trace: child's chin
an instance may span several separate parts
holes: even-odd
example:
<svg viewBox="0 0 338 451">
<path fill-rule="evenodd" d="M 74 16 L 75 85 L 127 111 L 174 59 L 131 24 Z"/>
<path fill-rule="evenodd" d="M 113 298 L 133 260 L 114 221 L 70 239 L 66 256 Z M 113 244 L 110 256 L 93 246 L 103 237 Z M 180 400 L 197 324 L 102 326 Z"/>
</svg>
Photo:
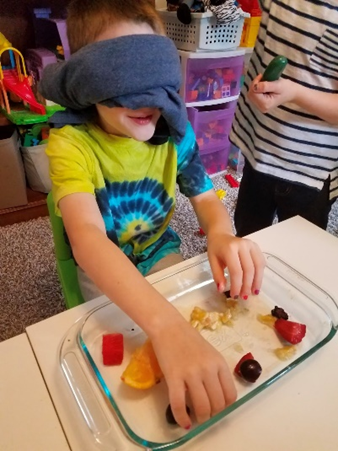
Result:
<svg viewBox="0 0 338 451">
<path fill-rule="evenodd" d="M 153 137 L 155 129 L 155 127 L 147 127 L 147 129 L 144 129 L 134 130 L 131 137 L 138 141 L 144 142 L 149 140 L 149 139 Z"/>
</svg>

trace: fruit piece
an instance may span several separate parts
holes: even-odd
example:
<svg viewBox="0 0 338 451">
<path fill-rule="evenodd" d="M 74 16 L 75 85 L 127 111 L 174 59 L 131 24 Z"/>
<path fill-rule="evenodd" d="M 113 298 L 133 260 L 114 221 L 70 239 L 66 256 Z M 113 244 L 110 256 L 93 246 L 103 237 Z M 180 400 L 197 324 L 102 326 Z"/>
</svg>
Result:
<svg viewBox="0 0 338 451">
<path fill-rule="evenodd" d="M 244 361 L 243 361 L 239 368 L 240 376 L 241 374 L 242 378 L 249 382 L 253 383 L 254 382 L 258 379 L 261 374 L 262 370 L 262 368 L 258 361 L 254 359 L 249 359 Z"/>
<path fill-rule="evenodd" d="M 278 348 L 274 350 L 275 355 L 281 360 L 288 360 L 292 358 L 295 355 L 296 351 L 296 346 L 292 345 L 287 345 L 280 348 Z"/>
<path fill-rule="evenodd" d="M 173 425 L 177 425 L 177 423 L 172 412 L 171 405 L 169 404 L 166 410 L 165 416 L 166 414 L 166 419 L 168 423 Z M 190 409 L 186 404 L 186 410 L 188 415 L 190 415 Z"/>
<path fill-rule="evenodd" d="M 266 325 L 270 327 L 274 327 L 275 321 L 276 323 L 276 318 L 274 317 L 270 314 L 264 315 L 258 314 L 257 317 L 258 321 L 265 325 Z"/>
<path fill-rule="evenodd" d="M 230 291 L 231 290 L 228 290 L 223 293 L 226 297 L 227 298 L 231 298 Z"/>
<path fill-rule="evenodd" d="M 292 344 L 296 344 L 301 342 L 304 337 L 306 333 L 306 325 L 286 320 L 282 319 L 277 319 L 274 326 L 277 332 L 287 341 Z"/>
<path fill-rule="evenodd" d="M 196 306 L 191 313 L 190 318 L 190 324 L 195 328 L 200 331 L 204 329 L 216 330 L 222 326 L 222 324 L 227 324 L 231 320 L 232 316 L 231 312 L 228 308 L 224 311 L 226 312 L 207 311 Z"/>
<path fill-rule="evenodd" d="M 113 333 L 109 334 L 104 334 L 102 337 L 102 349 L 103 365 L 120 365 L 123 360 L 124 351 L 123 342 L 123 335 L 120 333 Z"/>
<path fill-rule="evenodd" d="M 143 345 L 135 350 L 128 365 L 123 373 L 121 377 L 122 381 L 133 388 L 142 389 L 147 389 L 153 386 L 160 381 L 163 376 L 163 374 L 159 365 L 151 343 L 148 339 Z"/>
<path fill-rule="evenodd" d="M 289 316 L 288 315 L 283 308 L 276 306 L 271 311 L 271 315 L 278 319 L 281 319 L 288 320 Z"/>
<path fill-rule="evenodd" d="M 267 81 L 271 82 L 279 79 L 286 66 L 288 62 L 287 58 L 284 57 L 279 55 L 274 58 L 270 62 L 265 70 L 261 79 L 261 81 Z"/>
<path fill-rule="evenodd" d="M 243 362 L 247 360 L 253 360 L 254 358 L 252 354 L 253 353 L 247 353 L 240 359 L 235 368 L 235 373 L 241 377 L 240 367 Z"/>
</svg>

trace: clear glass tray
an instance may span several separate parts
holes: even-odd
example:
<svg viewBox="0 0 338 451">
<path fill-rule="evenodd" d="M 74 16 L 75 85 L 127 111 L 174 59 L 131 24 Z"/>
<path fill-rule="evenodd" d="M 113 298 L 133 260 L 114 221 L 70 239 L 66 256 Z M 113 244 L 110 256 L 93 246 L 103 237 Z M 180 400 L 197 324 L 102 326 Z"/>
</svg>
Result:
<svg viewBox="0 0 338 451">
<path fill-rule="evenodd" d="M 189 431 L 167 424 L 164 412 L 169 402 L 165 380 L 148 390 L 141 391 L 128 387 L 121 381 L 120 377 L 134 349 L 146 340 L 142 330 L 114 304 L 108 302 L 91 311 L 73 326 L 63 341 L 60 352 L 61 366 L 83 416 L 92 433 L 96 444 L 107 450 L 131 449 L 131 442 L 127 448 L 122 447 L 126 437 L 134 443 L 133 449 L 162 450 L 173 449 L 194 438 L 276 381 L 320 348 L 334 336 L 338 323 L 338 307 L 332 297 L 281 260 L 274 256 L 266 254 L 267 265 L 261 292 L 258 296 L 252 296 L 246 301 L 239 301 L 245 310 L 233 322 L 232 327 L 225 325 L 216 331 L 202 330 L 202 335 L 224 355 L 231 370 L 245 353 L 251 352 L 264 368 L 261 377 L 253 384 L 245 383 L 234 377 L 239 396 L 235 403 L 202 425 L 196 425 Z M 195 305 L 208 310 L 221 310 L 224 306 L 225 296 L 217 293 L 208 261 L 204 260 L 156 281 L 153 285 L 188 319 Z M 302 342 L 297 345 L 297 352 L 289 361 L 280 361 L 273 351 L 281 346 L 281 341 L 273 330 L 256 320 L 258 314 L 268 314 L 275 305 L 282 307 L 289 313 L 291 320 L 306 324 L 307 332 Z M 101 343 L 103 333 L 123 332 L 125 344 L 125 356 L 122 366 L 107 367 L 102 364 Z"/>
</svg>

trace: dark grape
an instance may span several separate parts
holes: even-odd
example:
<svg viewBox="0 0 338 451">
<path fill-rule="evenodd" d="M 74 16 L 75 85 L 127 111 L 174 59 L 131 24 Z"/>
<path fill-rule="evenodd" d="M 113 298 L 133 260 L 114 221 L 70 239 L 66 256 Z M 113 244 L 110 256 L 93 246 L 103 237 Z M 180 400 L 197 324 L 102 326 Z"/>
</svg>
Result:
<svg viewBox="0 0 338 451">
<path fill-rule="evenodd" d="M 258 361 L 257 361 L 253 359 L 250 359 L 243 361 L 239 368 L 241 375 L 246 381 L 250 382 L 254 382 L 258 379 L 261 374 L 262 370 L 262 368 Z"/>
<path fill-rule="evenodd" d="M 271 309 L 271 315 L 277 318 L 277 319 L 281 319 L 288 320 L 289 316 L 288 315 L 283 308 L 276 306 L 275 307 L 272 311 Z"/>
<path fill-rule="evenodd" d="M 166 419 L 169 424 L 176 425 L 177 423 L 172 412 L 171 405 L 169 404 L 166 410 Z M 186 410 L 189 416 L 190 412 L 190 409 L 187 405 L 186 408 Z"/>
</svg>

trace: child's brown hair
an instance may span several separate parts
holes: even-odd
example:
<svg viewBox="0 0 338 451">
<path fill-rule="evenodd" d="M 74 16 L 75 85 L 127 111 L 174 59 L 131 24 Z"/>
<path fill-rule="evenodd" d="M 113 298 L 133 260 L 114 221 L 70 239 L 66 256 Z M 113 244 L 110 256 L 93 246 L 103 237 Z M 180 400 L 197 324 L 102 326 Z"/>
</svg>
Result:
<svg viewBox="0 0 338 451">
<path fill-rule="evenodd" d="M 147 23 L 157 34 L 165 34 L 163 24 L 153 5 L 153 0 L 72 0 L 68 6 L 67 25 L 67 32 L 71 53 L 75 52 L 86 45 L 95 41 L 98 35 L 102 33 L 110 26 L 118 21 L 129 21 L 137 23 Z"/>
</svg>

